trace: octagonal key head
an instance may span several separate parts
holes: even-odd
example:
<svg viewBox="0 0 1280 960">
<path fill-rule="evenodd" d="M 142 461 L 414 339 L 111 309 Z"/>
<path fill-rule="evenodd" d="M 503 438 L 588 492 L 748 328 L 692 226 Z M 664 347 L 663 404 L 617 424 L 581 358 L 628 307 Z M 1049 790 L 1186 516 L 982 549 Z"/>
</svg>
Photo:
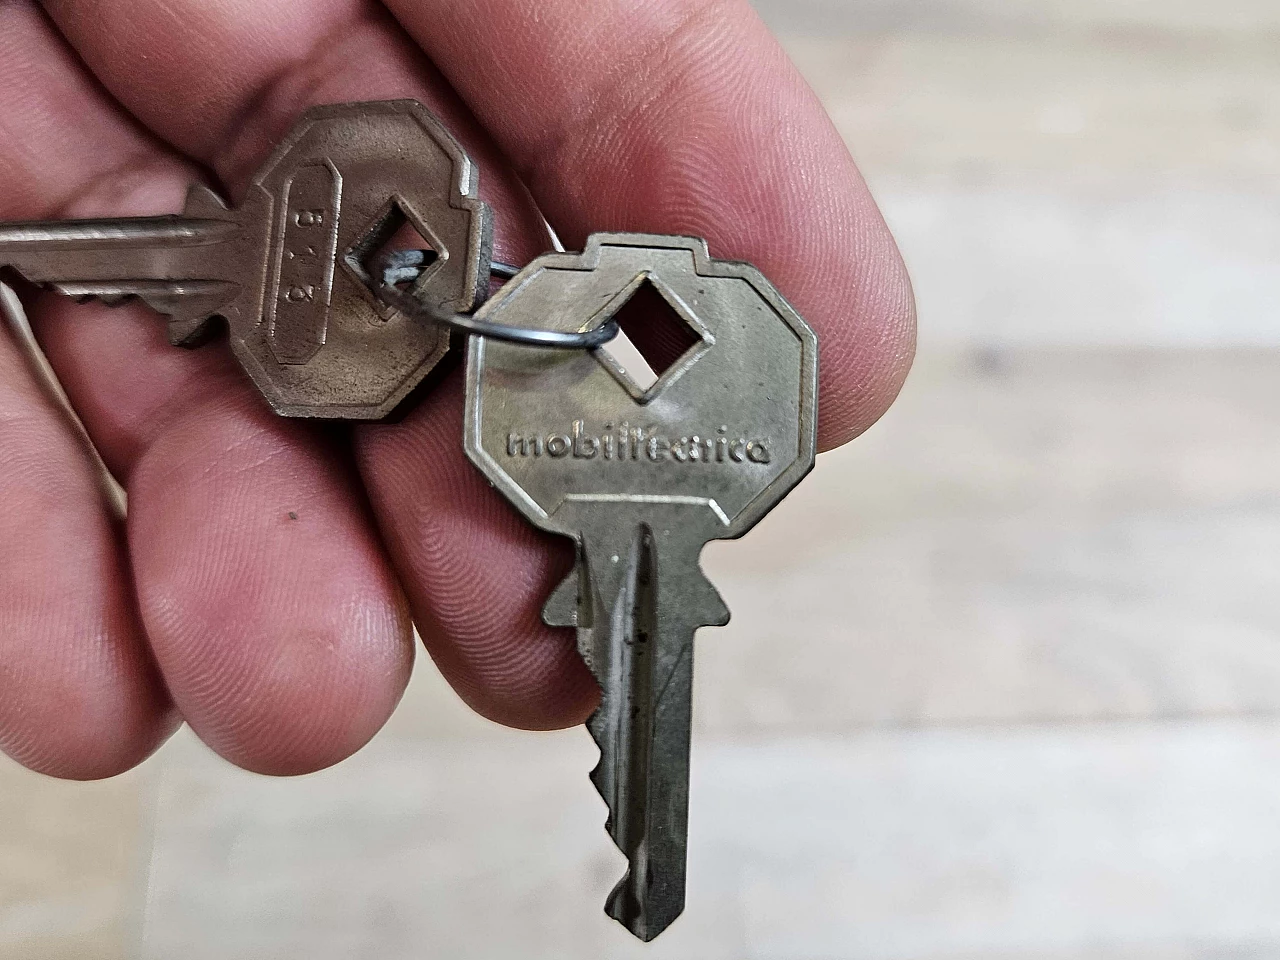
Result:
<svg viewBox="0 0 1280 960">
<path fill-rule="evenodd" d="M 396 243 L 427 249 L 431 261 L 408 292 L 449 312 L 472 311 L 488 293 L 493 227 L 490 209 L 478 199 L 477 171 L 459 144 L 432 114 L 414 100 L 318 107 L 308 112 L 254 180 L 240 212 L 244 223 L 260 228 L 261 273 L 225 311 L 233 351 L 275 410 L 283 415 L 378 420 L 391 413 L 450 351 L 450 331 L 388 307 L 377 295 L 376 258 Z"/>
<path fill-rule="evenodd" d="M 659 368 L 643 381 L 608 348 L 572 354 L 472 338 L 469 350 L 465 448 L 478 467 L 537 527 L 575 536 L 591 503 L 607 504 L 612 512 L 643 512 L 648 504 L 663 502 L 695 506 L 710 538 L 734 538 L 749 529 L 813 467 L 816 446 L 817 342 L 812 330 L 760 271 L 747 264 L 712 260 L 704 240 L 618 233 L 591 237 L 583 254 L 547 254 L 529 265 L 483 308 L 476 318 L 493 323 L 568 331 L 590 330 L 624 313 L 642 297 L 666 314 L 669 328 L 655 339 Z M 661 319 L 650 306 L 647 323 Z"/>
<path fill-rule="evenodd" d="M 242 204 L 233 210 L 204 186 L 193 187 L 183 216 L 0 224 L 0 269 L 80 299 L 97 297 L 113 305 L 137 297 L 170 317 L 170 341 L 192 347 L 206 339 L 212 318 L 225 318 L 234 354 L 274 409 L 285 416 L 376 420 L 390 414 L 450 351 L 450 332 L 433 322 L 398 312 L 375 294 L 381 283 L 376 263 L 385 252 L 404 246 L 425 251 L 426 267 L 405 292 L 425 304 L 450 313 L 472 311 L 488 293 L 493 217 L 478 197 L 476 170 L 458 143 L 424 107 L 412 100 L 317 107 L 308 111 L 250 184 Z"/>
</svg>

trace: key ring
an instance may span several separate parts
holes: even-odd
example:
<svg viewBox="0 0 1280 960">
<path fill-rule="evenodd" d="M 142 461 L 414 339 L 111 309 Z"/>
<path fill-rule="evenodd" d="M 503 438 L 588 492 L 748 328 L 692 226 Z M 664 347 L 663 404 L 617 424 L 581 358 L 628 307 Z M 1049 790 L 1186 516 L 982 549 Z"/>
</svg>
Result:
<svg viewBox="0 0 1280 960">
<path fill-rule="evenodd" d="M 477 320 L 472 316 L 448 312 L 422 303 L 397 285 L 415 281 L 430 261 L 431 253 L 423 250 L 407 249 L 393 252 L 383 256 L 379 273 L 381 283 L 377 292 L 379 299 L 410 317 L 424 319 L 470 334 L 522 345 L 569 350 L 589 350 L 598 348 L 614 339 L 621 332 L 617 321 L 612 319 L 595 329 L 577 333 L 507 326 Z M 507 281 L 519 274 L 519 268 L 494 261 L 491 266 L 491 275 Z"/>
</svg>

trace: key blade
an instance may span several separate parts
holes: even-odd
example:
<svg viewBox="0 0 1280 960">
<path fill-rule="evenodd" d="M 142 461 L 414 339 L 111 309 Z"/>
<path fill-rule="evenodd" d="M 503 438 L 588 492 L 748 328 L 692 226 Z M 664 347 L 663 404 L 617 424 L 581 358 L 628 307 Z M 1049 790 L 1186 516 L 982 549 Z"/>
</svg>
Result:
<svg viewBox="0 0 1280 960">
<path fill-rule="evenodd" d="M 193 280 L 190 268 L 201 263 L 189 251 L 235 240 L 242 234 L 238 223 L 228 220 L 192 219 L 177 216 L 112 220 L 16 223 L 0 225 L 0 268 L 8 267 L 33 284 L 52 286 L 62 283 L 96 284 L 108 291 L 115 284 Z"/>
<path fill-rule="evenodd" d="M 579 648 L 602 688 L 602 703 L 586 724 L 600 749 L 600 762 L 590 776 L 610 810 L 605 827 L 629 861 L 629 870 L 607 899 L 606 912 L 642 940 L 651 941 L 683 913 L 685 897 L 693 651 L 694 634 L 700 626 L 726 623 L 729 615 L 717 592 L 702 574 L 696 559 L 701 543 L 691 552 L 687 541 L 665 546 L 648 526 L 638 526 L 628 544 L 618 544 L 616 537 L 584 538 L 577 579 Z M 693 561 L 680 562 L 680 555 L 692 553 Z"/>
<path fill-rule="evenodd" d="M 146 218 L 0 224 L 0 268 L 8 267 L 28 281 L 80 300 L 98 299 L 112 307 L 137 298 L 170 318 L 170 340 L 177 345 L 192 346 L 203 337 L 209 319 L 238 297 L 240 285 L 221 278 L 196 279 L 209 265 L 209 257 L 200 258 L 202 249 L 239 240 L 243 232 L 239 223 L 228 218 L 163 216 Z M 212 213 L 219 207 L 215 200 L 201 200 L 201 194 L 193 189 L 193 202 Z"/>
<path fill-rule="evenodd" d="M 231 220 L 195 219 L 178 216 L 22 222 L 0 224 L 0 259 L 9 264 L 11 256 L 23 260 L 28 253 L 46 254 L 50 251 L 115 252 L 124 249 L 198 246 L 221 242 L 235 237 L 240 231 L 239 224 Z"/>
</svg>

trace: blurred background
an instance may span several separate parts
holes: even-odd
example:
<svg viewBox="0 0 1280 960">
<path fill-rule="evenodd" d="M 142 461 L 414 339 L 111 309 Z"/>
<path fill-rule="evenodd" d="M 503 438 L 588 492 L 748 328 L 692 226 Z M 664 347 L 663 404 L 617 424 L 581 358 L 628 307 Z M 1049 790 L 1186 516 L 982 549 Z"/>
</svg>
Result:
<svg viewBox="0 0 1280 960">
<path fill-rule="evenodd" d="M 28 960 L 371 958 L 687 958 L 691 960 L 1107 960 L 1280 958 L 1280 35 L 1280 3 L 1255 0 L 760 0 L 758 5 L 830 108 L 899 237 L 918 287 L 921 357 L 898 406 L 862 440 L 822 459 L 816 475 L 743 542 L 710 547 L 705 564 L 736 614 L 730 627 L 699 636 L 688 912 L 663 938 L 644 948 L 600 912 L 624 865 L 603 831 L 604 809 L 587 779 L 596 752 L 584 730 L 537 736 L 502 730 L 468 715 L 423 655 L 402 711 L 371 748 L 341 767 L 301 781 L 271 781 L 231 769 L 184 732 L 134 775 L 98 785 L 57 784 L 0 761 L 0 957 Z"/>
</svg>

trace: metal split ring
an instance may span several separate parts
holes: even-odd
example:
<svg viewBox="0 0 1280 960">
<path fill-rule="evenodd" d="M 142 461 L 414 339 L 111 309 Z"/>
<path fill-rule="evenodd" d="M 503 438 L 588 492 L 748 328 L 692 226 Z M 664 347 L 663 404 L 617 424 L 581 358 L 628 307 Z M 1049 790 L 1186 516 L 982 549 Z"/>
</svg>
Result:
<svg viewBox="0 0 1280 960">
<path fill-rule="evenodd" d="M 465 333 L 517 344 L 546 348 L 572 350 L 589 350 L 598 348 L 614 339 L 619 333 L 618 322 L 611 320 L 592 330 L 581 332 L 567 332 L 507 326 L 478 320 L 469 315 L 452 313 L 424 303 L 399 286 L 414 282 L 430 263 L 433 255 L 430 251 L 409 249 L 389 253 L 383 258 L 377 275 L 382 279 L 377 295 L 384 302 L 410 317 L 425 319 Z M 491 276 L 509 281 L 520 272 L 519 268 L 494 261 L 491 266 Z"/>
</svg>

